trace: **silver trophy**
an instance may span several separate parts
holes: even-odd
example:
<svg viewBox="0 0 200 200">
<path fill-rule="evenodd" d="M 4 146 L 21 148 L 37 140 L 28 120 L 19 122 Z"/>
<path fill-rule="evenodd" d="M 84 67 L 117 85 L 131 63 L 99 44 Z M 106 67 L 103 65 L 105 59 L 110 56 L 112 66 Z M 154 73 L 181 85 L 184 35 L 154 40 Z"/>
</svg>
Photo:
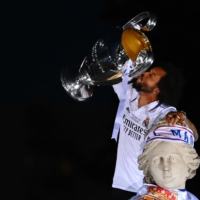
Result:
<svg viewBox="0 0 200 200">
<path fill-rule="evenodd" d="M 155 15 L 149 12 L 142 12 L 133 18 L 129 21 L 122 27 L 118 27 L 112 32 L 99 39 L 93 46 L 90 53 L 85 57 L 79 69 L 78 75 L 73 75 L 69 72 L 69 68 L 62 68 L 60 76 L 62 85 L 67 93 L 76 100 L 81 101 L 85 101 L 92 97 L 93 93 L 94 86 L 107 85 L 111 85 L 116 84 L 122 81 L 122 68 L 126 61 L 130 59 L 133 61 L 133 70 L 129 74 L 130 77 L 136 77 L 145 71 L 150 67 L 153 62 L 154 57 L 153 56 L 151 44 L 146 36 L 142 31 L 149 31 L 153 29 L 156 24 L 156 19 Z M 144 25 L 141 23 L 145 21 Z"/>
</svg>

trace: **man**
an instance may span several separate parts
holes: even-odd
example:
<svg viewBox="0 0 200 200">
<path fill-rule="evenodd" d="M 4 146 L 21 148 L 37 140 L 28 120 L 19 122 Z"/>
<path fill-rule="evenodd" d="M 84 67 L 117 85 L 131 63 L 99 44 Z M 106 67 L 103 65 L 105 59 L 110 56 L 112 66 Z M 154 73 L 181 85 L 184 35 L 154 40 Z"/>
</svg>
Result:
<svg viewBox="0 0 200 200">
<path fill-rule="evenodd" d="M 139 169 L 142 170 L 145 176 L 144 179 L 144 184 L 138 191 L 136 196 L 132 197 L 131 200 L 146 199 L 154 199 L 189 200 L 198 200 L 196 197 L 185 189 L 186 181 L 192 178 L 196 175 L 196 171 L 200 164 L 200 159 L 194 147 L 194 136 L 192 131 L 186 126 L 177 125 L 173 126 L 168 126 L 164 120 L 160 120 L 156 125 L 151 128 L 145 139 L 145 144 L 143 153 L 138 157 Z"/>
<path fill-rule="evenodd" d="M 177 123 L 183 124 L 185 119 L 189 123 L 191 128 L 196 135 L 196 140 L 198 135 L 195 126 L 188 120 L 183 112 L 177 112 L 175 107 L 180 99 L 183 85 L 183 79 L 179 71 L 169 63 L 160 65 L 156 65 L 145 72 L 138 77 L 128 81 L 128 75 L 133 65 L 132 61 L 128 59 L 123 68 L 123 82 L 113 86 L 114 89 L 120 100 L 118 111 L 116 118 L 112 138 L 118 139 L 117 135 L 120 127 L 120 131 L 118 144 L 117 157 L 115 171 L 112 185 L 113 189 L 112 200 L 119 200 L 128 199 L 135 195 L 138 190 L 143 184 L 143 173 L 138 169 L 137 158 L 142 152 L 144 144 L 144 137 L 152 124 L 167 115 L 166 119 L 167 123 L 173 125 Z"/>
</svg>

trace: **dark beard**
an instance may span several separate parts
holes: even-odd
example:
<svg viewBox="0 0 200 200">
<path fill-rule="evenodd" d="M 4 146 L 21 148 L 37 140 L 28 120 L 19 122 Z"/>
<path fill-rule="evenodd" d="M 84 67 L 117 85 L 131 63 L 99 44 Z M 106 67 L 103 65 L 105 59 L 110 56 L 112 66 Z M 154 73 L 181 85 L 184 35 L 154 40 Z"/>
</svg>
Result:
<svg viewBox="0 0 200 200">
<path fill-rule="evenodd" d="M 132 87 L 136 89 L 138 92 L 142 91 L 146 93 L 152 93 L 156 86 L 154 87 L 150 87 L 145 83 L 139 83 L 137 82 L 137 78 L 134 78 L 129 82 L 132 83 Z"/>
<path fill-rule="evenodd" d="M 137 78 L 133 78 L 130 82 L 132 83 L 132 87 L 136 89 L 138 92 L 142 91 L 142 84 L 141 83 L 137 83 Z"/>
</svg>

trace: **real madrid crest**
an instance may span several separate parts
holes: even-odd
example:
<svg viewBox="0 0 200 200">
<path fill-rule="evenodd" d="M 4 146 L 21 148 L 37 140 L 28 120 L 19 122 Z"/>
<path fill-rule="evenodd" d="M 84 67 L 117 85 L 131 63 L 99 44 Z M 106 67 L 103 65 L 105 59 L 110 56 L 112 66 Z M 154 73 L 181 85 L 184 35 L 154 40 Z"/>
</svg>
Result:
<svg viewBox="0 0 200 200">
<path fill-rule="evenodd" d="M 146 129 L 148 127 L 150 119 L 148 116 L 142 123 L 142 124 Z"/>
</svg>

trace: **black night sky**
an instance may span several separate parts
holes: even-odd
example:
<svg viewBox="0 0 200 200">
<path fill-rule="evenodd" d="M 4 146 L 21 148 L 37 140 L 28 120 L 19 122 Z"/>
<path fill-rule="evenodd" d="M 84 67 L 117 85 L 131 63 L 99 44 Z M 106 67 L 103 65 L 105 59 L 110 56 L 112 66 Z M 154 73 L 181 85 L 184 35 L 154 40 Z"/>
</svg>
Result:
<svg viewBox="0 0 200 200">
<path fill-rule="evenodd" d="M 4 200 L 13 200 L 17 199 L 26 200 L 66 200 L 88 199 L 105 200 L 110 199 L 112 178 L 114 170 L 117 144 L 110 139 L 118 103 L 118 99 L 111 86 L 96 86 L 92 98 L 86 102 L 79 102 L 69 97 L 62 87 L 60 80 L 60 71 L 62 67 L 67 66 L 78 72 L 81 63 L 99 37 L 108 32 L 118 25 L 122 26 L 133 17 L 144 11 L 151 11 L 156 15 L 158 21 L 156 26 L 149 36 L 156 58 L 169 60 L 175 65 L 182 69 L 187 83 L 178 109 L 186 111 L 189 119 L 194 123 L 200 133 L 199 115 L 200 111 L 198 91 L 200 82 L 199 73 L 199 34 L 198 30 L 199 18 L 198 4 L 193 0 L 183 2 L 168 0 L 161 1 L 105 0 L 66 0 L 60 1 L 40 0 L 1 0 L 0 5 L 0 22 L 1 30 L 0 44 L 1 50 L 0 97 L 2 158 L 1 162 L 3 167 L 0 181 L 5 189 L 2 191 Z M 200 169 L 192 180 L 187 181 L 186 188 L 199 198 L 200 194 L 198 183 L 200 176 Z M 196 141 L 195 147 L 200 156 L 199 141 Z"/>
</svg>

